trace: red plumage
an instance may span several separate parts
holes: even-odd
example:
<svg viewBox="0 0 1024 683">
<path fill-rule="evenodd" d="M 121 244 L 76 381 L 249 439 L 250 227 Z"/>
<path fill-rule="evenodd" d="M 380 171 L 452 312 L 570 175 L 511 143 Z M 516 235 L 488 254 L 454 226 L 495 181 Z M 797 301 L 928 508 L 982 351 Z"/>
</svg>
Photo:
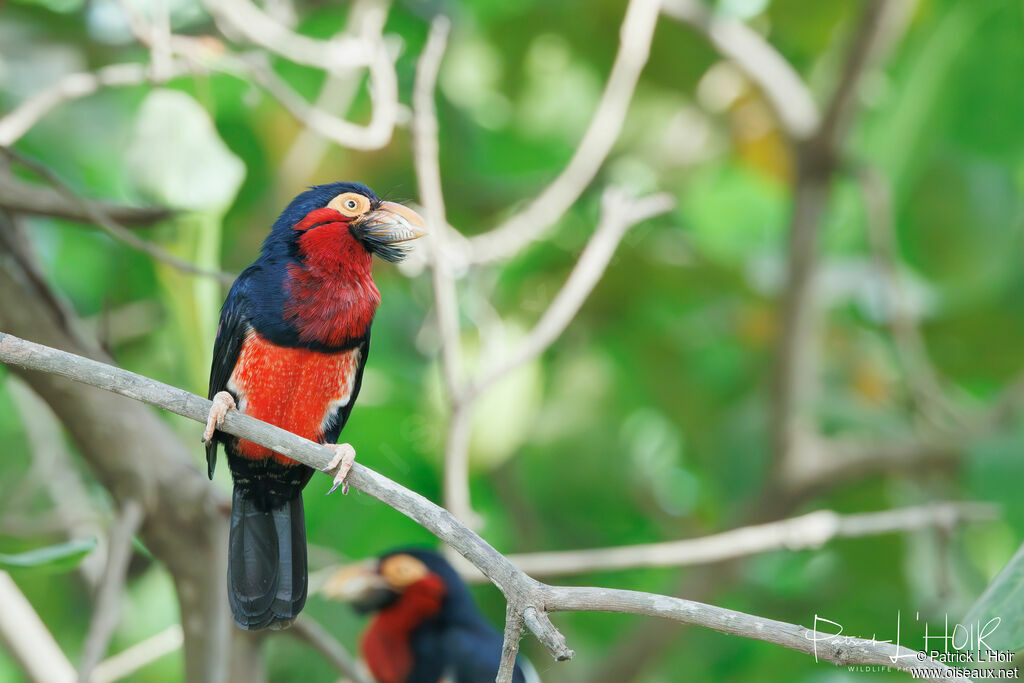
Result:
<svg viewBox="0 0 1024 683">
<path fill-rule="evenodd" d="M 345 340 L 362 336 L 368 329 L 380 300 L 380 293 L 371 276 L 371 255 L 352 235 L 346 222 L 336 221 L 321 225 L 302 234 L 297 241 L 301 263 L 288 263 L 285 287 L 288 295 L 284 307 L 284 318 L 296 326 L 301 341 L 336 346 Z M 321 212 L 313 211 L 310 216 Z M 310 221 L 309 215 L 303 222 Z"/>
<path fill-rule="evenodd" d="M 238 409 L 248 415 L 270 423 L 311 440 L 320 441 L 324 434 L 327 421 L 341 408 L 350 402 L 362 354 L 360 347 L 342 352 L 328 353 L 299 348 L 280 347 L 266 341 L 254 330 L 247 335 L 227 387 L 236 397 Z M 249 441 L 239 440 L 236 448 L 239 455 L 249 459 L 273 458 L 284 465 L 296 465 L 295 461 Z"/>
<path fill-rule="evenodd" d="M 379 683 L 404 683 L 413 665 L 413 654 L 410 647 L 412 631 L 426 620 L 440 612 L 446 589 L 444 582 L 435 574 L 429 574 L 406 588 L 393 604 L 380 611 L 373 620 L 364 635 L 361 644 L 362 654 L 375 680 Z"/>
</svg>

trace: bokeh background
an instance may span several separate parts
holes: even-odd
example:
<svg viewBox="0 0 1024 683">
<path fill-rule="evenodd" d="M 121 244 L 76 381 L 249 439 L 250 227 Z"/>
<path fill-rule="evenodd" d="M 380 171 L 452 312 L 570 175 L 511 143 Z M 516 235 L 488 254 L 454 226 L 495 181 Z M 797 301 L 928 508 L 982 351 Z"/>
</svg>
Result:
<svg viewBox="0 0 1024 683">
<path fill-rule="evenodd" d="M 849 472 L 782 505 L 772 487 L 770 421 L 795 169 L 795 154 L 765 98 L 693 28 L 662 16 L 622 132 L 596 180 L 547 236 L 506 262 L 468 270 L 459 280 L 463 341 L 473 362 L 489 329 L 513 345 L 548 306 L 596 225 L 602 188 L 613 183 L 639 195 L 661 190 L 678 198 L 675 210 L 632 229 L 578 316 L 548 352 L 495 387 L 476 412 L 471 449 L 473 503 L 485 538 L 502 552 L 563 550 L 686 538 L 817 509 L 859 513 L 942 499 L 1001 503 L 1002 517 L 986 524 L 833 542 L 813 550 L 773 552 L 723 566 L 594 572 L 556 580 L 682 595 L 776 619 L 809 625 L 817 614 L 842 623 L 847 633 L 893 639 L 900 609 L 905 642 L 920 632 L 908 613 L 935 624 L 962 616 L 1024 538 L 1024 422 L 1013 417 L 976 426 L 1022 371 L 1024 218 L 1024 5 L 1018 0 L 912 2 L 880 66 L 866 72 L 820 230 L 814 394 L 802 410 L 824 435 L 880 444 L 942 442 L 942 453 L 894 473 Z M 175 215 L 137 233 L 198 264 L 238 272 L 253 260 L 272 221 L 290 197 L 312 183 L 358 179 L 392 200 L 418 200 L 407 117 L 383 149 L 356 152 L 319 139 L 247 78 L 215 73 L 178 77 L 165 85 L 112 88 L 55 107 L 15 147 L 50 168 L 83 197 L 173 209 Z M 384 34 L 397 58 L 399 98 L 407 104 L 431 17 L 441 11 L 454 22 L 437 92 L 442 176 L 449 221 L 467 235 L 478 234 L 540 191 L 570 159 L 595 108 L 618 44 L 624 3 L 613 1 L 434 2 L 390 2 Z M 81 223 L 18 214 L 48 284 L 123 367 L 204 395 L 222 287 L 213 280 L 183 275 Z M 429 278 L 415 261 L 402 269 L 378 262 L 374 275 L 383 295 L 362 394 L 344 435 L 366 465 L 440 502 L 446 420 Z M 581 613 L 554 616 L 578 657 L 558 666 L 529 636 L 522 645 L 546 681 L 870 681 L 902 674 L 850 672 L 771 645 L 635 616 Z M 0 368 L 0 553 L 19 553 L 71 538 L 103 538 L 111 521 L 111 499 L 41 404 L 10 371 Z M 68 73 L 148 58 L 114 0 L 10 0 L 0 10 L 0 115 Z M 717 0 L 708 8 L 746 23 L 782 52 L 823 103 L 832 93 L 863 4 L 860 0 Z M 311 569 L 315 571 L 407 543 L 436 543 L 412 521 L 360 493 L 326 499 L 327 478 L 315 477 L 305 494 Z M 891 189 L 897 282 L 937 378 L 939 412 L 925 410 L 908 386 L 908 361 L 894 346 L 884 277 L 872 253 L 867 212 L 857 167 L 868 163 Z M 102 544 L 75 566 L 9 569 L 72 662 L 79 656 L 92 609 L 86 574 L 102 566 Z M 112 648 L 115 653 L 179 621 L 169 573 L 139 545 Z M 296 640 L 276 635 L 265 644 L 269 680 L 334 680 L 335 670 Z M 304 34 L 324 39 L 344 29 L 351 3 L 268 0 L 264 5 Z M 352 649 L 365 622 L 344 606 L 312 596 L 306 611 Z M 186 35 L 217 34 L 206 8 L 191 0 L 168 0 L 173 29 Z M 315 100 L 325 81 L 324 72 L 274 57 L 273 70 L 307 100 Z M 184 676 L 179 652 L 133 673 L 132 681 L 176 681 Z M 488 585 L 473 589 L 485 613 L 499 625 L 505 612 L 500 592 Z M 194 448 L 194 466 L 203 467 L 198 424 L 163 416 Z M 347 117 L 365 122 L 372 105 L 359 78 Z M 0 680 L 23 680 L 13 660 L 0 649 Z M 14 163 L 0 172 L 32 185 L 41 180 Z M 228 489 L 228 468 L 221 467 L 215 484 Z"/>
</svg>

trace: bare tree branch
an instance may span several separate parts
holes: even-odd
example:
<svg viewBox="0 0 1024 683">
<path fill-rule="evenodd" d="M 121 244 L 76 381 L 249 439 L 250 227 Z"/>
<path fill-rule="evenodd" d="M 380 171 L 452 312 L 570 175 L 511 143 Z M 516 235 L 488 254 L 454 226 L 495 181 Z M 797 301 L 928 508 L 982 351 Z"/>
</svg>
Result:
<svg viewBox="0 0 1024 683">
<path fill-rule="evenodd" d="M 668 194 L 658 194 L 638 199 L 632 199 L 612 187 L 603 194 L 601 220 L 567 279 L 550 305 L 517 350 L 513 352 L 503 364 L 491 369 L 473 384 L 465 400 L 477 398 L 503 377 L 542 353 L 560 336 L 571 322 L 604 273 L 616 249 L 629 229 L 639 223 L 669 211 L 674 207 L 676 201 Z"/>
<path fill-rule="evenodd" d="M 897 249 L 893 221 L 891 188 L 880 172 L 868 166 L 861 166 L 858 175 L 866 210 L 868 240 L 883 283 L 888 326 L 903 368 L 912 399 L 918 411 L 938 426 L 952 421 L 963 422 L 948 401 L 938 372 L 930 360 L 923 336 L 911 312 L 906 293 L 901 282 L 897 266 Z"/>
<path fill-rule="evenodd" d="M 549 577 L 590 572 L 641 568 L 690 566 L 715 563 L 777 550 L 802 550 L 818 548 L 833 540 L 914 531 L 932 527 L 951 528 L 962 523 L 991 521 L 999 518 L 999 508 L 990 504 L 946 502 L 868 513 L 840 514 L 830 510 L 820 510 L 789 519 L 744 527 L 697 538 L 665 542 L 589 549 L 515 554 L 506 555 L 507 559 L 524 572 L 532 576 Z M 461 564 L 458 569 L 469 582 L 483 581 L 484 577 L 470 565 Z"/>
<path fill-rule="evenodd" d="M 122 594 L 132 553 L 132 542 L 143 521 L 143 507 L 137 500 L 129 499 L 124 502 L 110 534 L 106 568 L 99 589 L 87 636 L 83 648 L 78 674 L 79 683 L 88 683 L 91 674 L 106 652 L 119 620 Z"/>
<path fill-rule="evenodd" d="M 441 348 L 443 374 L 446 388 L 453 403 L 459 403 L 461 376 L 461 349 L 456 288 L 445 257 L 449 228 L 446 220 L 438 153 L 438 125 L 434 100 L 436 83 L 450 28 L 450 21 L 440 14 L 432 21 L 426 45 L 417 64 L 413 101 L 414 110 L 413 129 L 414 158 L 421 199 L 431 231 L 430 240 L 431 271 Z"/>
<path fill-rule="evenodd" d="M 303 186 L 320 164 L 328 147 L 328 140 L 306 126 L 301 129 L 284 156 L 277 171 L 278 185 L 284 187 Z M 356 96 L 360 85 L 360 79 L 357 70 L 335 71 L 328 74 L 313 107 L 324 112 L 332 112 L 344 118 Z M 362 37 L 366 41 L 381 37 L 388 14 L 391 0 L 353 0 L 344 31 L 347 36 Z"/>
<path fill-rule="evenodd" d="M 5 209 L 11 212 L 29 215 L 46 216 L 85 223 L 93 223 L 91 219 L 83 208 L 83 203 L 96 203 L 98 211 L 103 211 L 115 221 L 124 226 L 147 226 L 168 219 L 174 213 L 166 208 L 125 206 L 86 200 L 71 201 L 64 195 L 52 189 L 38 186 L 23 182 L 6 173 L 0 173 L 0 209 Z"/>
<path fill-rule="evenodd" d="M 600 101 L 588 127 L 568 164 L 558 176 L 523 209 L 488 232 L 469 238 L 470 260 L 475 263 L 487 263 L 511 257 L 540 237 L 565 214 L 591 183 L 618 138 L 640 74 L 648 59 L 651 43 L 661 4 L 660 0 L 630 0 L 620 32 L 620 44 Z"/>
<path fill-rule="evenodd" d="M 790 230 L 786 285 L 783 297 L 781 335 L 778 344 L 773 398 L 771 403 L 772 451 L 777 468 L 776 475 L 799 470 L 812 454 L 807 442 L 817 430 L 807 423 L 805 407 L 814 386 L 817 372 L 816 347 L 817 307 L 814 296 L 819 247 L 818 232 L 828 202 L 832 179 L 838 160 L 838 150 L 849 128 L 861 80 L 882 47 L 882 38 L 891 36 L 887 23 L 894 15 L 891 6 L 899 0 L 871 0 L 865 4 L 859 25 L 853 36 L 839 83 L 826 109 L 819 127 L 811 137 L 797 147 L 797 176 Z"/>
<path fill-rule="evenodd" d="M 249 76 L 272 96 L 299 121 L 312 131 L 343 147 L 362 150 L 370 150 L 382 148 L 390 141 L 398 116 L 397 76 L 391 59 L 382 43 L 374 49 L 374 55 L 369 67 L 370 78 L 369 91 L 373 107 L 370 121 L 363 126 L 338 117 L 308 103 L 300 96 L 267 64 L 262 56 L 249 56 L 245 61 Z"/>
<path fill-rule="evenodd" d="M 524 614 L 516 610 L 510 601 L 507 606 L 502 648 L 499 667 L 496 677 L 496 683 L 511 683 L 514 677 L 516 661 L 522 632 L 524 625 Z"/>
<path fill-rule="evenodd" d="M 339 641 L 326 631 L 324 627 L 307 615 L 303 614 L 296 621 L 286 632 L 310 646 L 319 653 L 338 670 L 338 672 L 355 683 L 373 683 L 367 677 L 356 660 Z"/>
<path fill-rule="evenodd" d="M 118 223 L 103 210 L 101 206 L 79 199 L 72 189 L 46 166 L 24 156 L 7 147 L 0 146 L 0 152 L 20 164 L 26 167 L 53 186 L 69 202 L 77 203 L 86 217 L 115 240 L 144 253 L 158 261 L 189 274 L 215 278 L 228 285 L 234 281 L 234 275 L 220 271 L 211 271 L 200 267 L 171 253 L 151 242 L 142 239 Z"/>
<path fill-rule="evenodd" d="M 919 658 L 916 651 L 886 643 L 845 636 L 831 637 L 829 633 L 678 598 L 633 591 L 600 588 L 558 587 L 547 586 L 545 604 L 550 611 L 606 611 L 631 613 L 665 618 L 722 632 L 771 643 L 795 650 L 841 666 L 856 664 L 887 666 L 906 671 L 916 671 L 915 678 L 934 681 L 947 680 L 949 667 L 929 658 Z"/>
<path fill-rule="evenodd" d="M 342 36 L 326 40 L 321 40 L 297 33 L 268 15 L 254 4 L 245 0 L 205 0 L 203 4 L 226 35 L 240 35 L 250 42 L 296 63 L 331 71 L 370 65 L 374 59 L 377 46 L 372 41 L 356 36 Z"/>
<path fill-rule="evenodd" d="M 0 641 L 32 683 L 71 683 L 78 677 L 73 667 L 38 615 L 8 573 L 0 570 L 0 604 L 4 605 L 0 612 Z"/>
<path fill-rule="evenodd" d="M 183 635 L 180 624 L 174 624 L 154 635 L 100 662 L 92 672 L 89 683 L 112 683 L 127 678 L 140 669 L 182 647 Z"/>
<path fill-rule="evenodd" d="M 699 0 L 664 0 L 663 11 L 665 15 L 684 22 L 701 32 L 723 56 L 733 61 L 758 88 L 775 112 L 782 127 L 793 141 L 805 140 L 818 130 L 820 114 L 810 91 L 798 73 L 778 51 L 755 31 L 737 19 L 712 13 Z"/>
<path fill-rule="evenodd" d="M 49 112 L 64 102 L 88 96 L 103 88 L 133 86 L 155 81 L 155 75 L 149 65 L 138 63 L 126 63 L 107 66 L 93 72 L 85 72 L 66 75 L 53 85 L 37 93 L 0 119 L 0 147 L 10 146 L 24 135 Z M 185 63 L 175 62 L 163 75 L 168 79 L 185 74 L 187 70 Z"/>
<path fill-rule="evenodd" d="M 413 98 L 413 131 L 414 161 L 421 199 L 431 231 L 429 259 L 439 338 L 442 375 L 451 410 L 445 443 L 444 500 L 446 508 L 472 528 L 478 528 L 483 520 L 472 510 L 469 489 L 469 441 L 471 425 L 471 407 L 463 400 L 462 357 L 457 291 L 451 263 L 447 256 L 450 238 L 458 236 L 455 230 L 447 225 L 438 154 L 438 127 L 435 99 L 436 82 L 451 24 L 446 17 L 438 15 L 432 22 L 426 45 L 417 64 Z"/>
<path fill-rule="evenodd" d="M 898 668 L 910 669 L 909 660 L 889 661 L 890 654 L 913 658 L 914 668 L 932 670 L 936 681 L 947 668 L 936 662 L 917 660 L 913 651 L 871 641 L 845 637 L 826 638 L 827 634 L 730 610 L 665 596 L 606 588 L 555 587 L 540 583 L 515 568 L 509 561 L 443 508 L 356 462 L 348 477 L 351 486 L 368 494 L 414 520 L 476 565 L 504 594 L 514 612 L 523 615 L 524 622 L 552 652 L 556 659 L 567 659 L 574 655 L 548 617 L 548 612 L 572 610 L 626 612 L 662 617 L 777 644 L 842 665 L 855 663 L 880 664 L 886 661 Z M 89 384 L 205 423 L 212 402 L 184 391 L 109 365 L 30 342 L 0 332 L 0 361 L 30 371 L 46 373 Z M 253 442 L 319 470 L 325 468 L 333 458 L 333 450 L 236 411 L 229 411 L 221 428 L 224 432 Z"/>
</svg>

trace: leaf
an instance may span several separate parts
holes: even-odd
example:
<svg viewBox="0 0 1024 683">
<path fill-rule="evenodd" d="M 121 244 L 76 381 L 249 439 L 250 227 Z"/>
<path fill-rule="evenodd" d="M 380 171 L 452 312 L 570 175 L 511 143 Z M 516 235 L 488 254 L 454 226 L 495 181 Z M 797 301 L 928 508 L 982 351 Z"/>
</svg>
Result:
<svg viewBox="0 0 1024 683">
<path fill-rule="evenodd" d="M 191 97 L 183 92 L 168 90 L 157 90 L 147 96 L 141 107 L 128 148 L 127 159 L 131 174 L 139 188 L 162 204 L 182 210 L 200 211 L 223 210 L 232 203 L 245 176 L 245 165 L 222 141 L 205 109 Z"/>
<path fill-rule="evenodd" d="M 0 554 L 0 569 L 6 570 L 17 569 L 44 569 L 50 571 L 65 571 L 76 567 L 97 545 L 97 539 L 91 538 L 77 539 L 16 554 Z"/>
</svg>

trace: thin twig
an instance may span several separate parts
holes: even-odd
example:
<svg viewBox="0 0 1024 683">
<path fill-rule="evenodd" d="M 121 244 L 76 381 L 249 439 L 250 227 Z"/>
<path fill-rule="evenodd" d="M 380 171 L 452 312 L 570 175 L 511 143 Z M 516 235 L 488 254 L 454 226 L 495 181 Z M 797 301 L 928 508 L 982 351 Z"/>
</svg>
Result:
<svg viewBox="0 0 1024 683">
<path fill-rule="evenodd" d="M 478 528 L 483 520 L 472 510 L 469 491 L 469 439 L 471 427 L 471 406 L 463 400 L 462 369 L 462 348 L 456 285 L 447 253 L 451 236 L 458 236 L 447 224 L 439 163 L 438 126 L 435 98 L 436 83 L 450 28 L 450 21 L 440 14 L 432 21 L 428 39 L 417 65 L 413 97 L 413 133 L 414 161 L 421 199 L 431 231 L 429 261 L 437 321 L 442 375 L 451 411 L 445 443 L 444 476 L 444 505 L 456 516 L 472 528 Z"/>
<path fill-rule="evenodd" d="M 559 175 L 523 209 L 490 231 L 470 238 L 470 260 L 478 265 L 511 257 L 539 238 L 564 215 L 591 183 L 619 136 L 641 72 L 647 61 L 661 5 L 660 0 L 630 0 L 620 31 L 620 44 L 603 93 L 588 127 L 569 162 Z"/>
<path fill-rule="evenodd" d="M 397 76 L 392 62 L 383 44 L 375 46 L 369 68 L 369 89 L 372 105 L 371 120 L 363 126 L 338 117 L 310 104 L 292 89 L 266 62 L 265 57 L 252 55 L 245 59 L 248 75 L 282 105 L 289 113 L 310 130 L 343 147 L 362 150 L 380 149 L 390 141 L 398 116 L 398 93 Z"/>
<path fill-rule="evenodd" d="M 893 218 L 891 187 L 879 171 L 863 164 L 857 174 L 866 211 L 868 241 L 881 278 L 886 302 L 886 314 L 891 336 L 904 369 L 905 376 L 915 408 L 937 426 L 947 425 L 950 420 L 962 423 L 962 419 L 947 399 L 940 376 L 931 361 L 920 328 L 910 310 L 907 294 L 900 280 L 897 265 L 898 260 Z"/>
<path fill-rule="evenodd" d="M 322 40 L 294 32 L 287 26 L 271 17 L 254 4 L 245 0 L 207 0 L 203 3 L 223 32 L 228 35 L 240 35 L 250 42 L 296 63 L 331 71 L 370 65 L 374 60 L 376 48 L 373 42 L 357 36 L 343 36 Z"/>
<path fill-rule="evenodd" d="M 876 512 L 843 515 L 830 510 L 821 510 L 789 519 L 739 528 L 698 538 L 656 543 L 576 550 L 514 554 L 506 555 L 507 559 L 528 575 L 547 577 L 624 569 L 691 566 L 715 563 L 777 550 L 802 550 L 818 548 L 831 540 L 907 532 L 934 527 L 948 528 L 964 523 L 990 521 L 999 518 L 999 506 L 981 503 L 944 502 Z M 483 581 L 484 577 L 469 564 L 458 567 L 469 582 Z"/>
<path fill-rule="evenodd" d="M 339 641 L 330 634 L 324 627 L 307 615 L 302 614 L 286 632 L 310 646 L 320 654 L 337 669 L 339 673 L 355 683 L 373 683 L 367 677 L 356 660 Z"/>
<path fill-rule="evenodd" d="M 413 519 L 473 563 L 502 591 L 513 610 L 524 616 L 524 623 L 552 652 L 555 659 L 568 659 L 574 655 L 548 617 L 548 612 L 572 610 L 624 612 L 662 617 L 777 644 L 839 664 L 880 664 L 886 661 L 897 668 L 908 669 L 912 660 L 916 668 L 931 670 L 937 680 L 947 668 L 929 660 L 917 660 L 914 652 L 878 642 L 845 637 L 834 637 L 799 626 L 667 596 L 603 588 L 553 587 L 530 578 L 443 508 L 356 462 L 348 477 L 350 485 Z M 29 342 L 0 332 L 0 361 L 25 369 L 58 375 L 142 401 L 205 424 L 211 401 L 140 375 L 93 360 Z M 221 431 L 253 442 L 318 470 L 325 469 L 335 455 L 331 449 L 236 411 L 227 412 Z M 889 661 L 890 654 L 914 659 Z"/>
<path fill-rule="evenodd" d="M 51 185 L 68 200 L 78 204 L 82 212 L 89 220 L 115 240 L 144 253 L 158 261 L 189 274 L 214 278 L 226 284 L 234 282 L 234 275 L 221 271 L 213 271 L 202 268 L 165 250 L 157 245 L 140 238 L 114 220 L 97 204 L 80 199 L 68 185 L 46 166 L 7 147 L 0 146 L 0 152 L 13 160 L 29 169 Z"/>
<path fill-rule="evenodd" d="M 53 189 L 23 182 L 6 173 L 0 173 L 0 208 L 16 213 L 39 216 L 45 216 L 80 222 L 92 222 L 81 205 L 89 200 L 70 201 L 65 196 Z M 98 208 L 120 224 L 126 226 L 147 226 L 170 218 L 174 213 L 167 208 L 126 206 L 100 202 Z"/>
<path fill-rule="evenodd" d="M 773 109 L 781 125 L 791 140 L 800 141 L 807 139 L 819 128 L 820 114 L 809 88 L 785 57 L 759 34 L 739 20 L 724 14 L 711 13 L 699 0 L 664 0 L 663 13 L 667 16 L 685 22 L 704 35 L 711 44 L 725 57 L 733 61 L 746 76 L 756 85 Z"/>
<path fill-rule="evenodd" d="M 0 571 L 0 603 L 3 607 L 0 611 L 0 641 L 32 683 L 72 683 L 77 677 L 75 670 L 43 622 L 8 573 Z"/>
<path fill-rule="evenodd" d="M 123 63 L 104 67 L 94 72 L 75 73 L 64 76 L 54 84 L 36 93 L 0 119 L 0 147 L 10 146 L 26 133 L 47 114 L 62 103 L 90 95 L 103 88 L 133 86 L 156 81 L 152 68 L 144 63 Z M 168 79 L 187 73 L 185 63 L 173 62 L 162 76 Z"/>
<path fill-rule="evenodd" d="M 89 683 L 112 683 L 126 679 L 137 671 L 163 657 L 180 649 L 183 643 L 183 633 L 180 624 L 173 624 L 160 632 L 123 650 L 99 663 L 92 672 Z"/>
<path fill-rule="evenodd" d="M 78 674 L 79 683 L 88 683 L 91 673 L 105 655 L 112 637 L 119 621 L 121 601 L 129 563 L 132 555 L 132 542 L 144 519 L 144 508 L 137 500 L 127 500 L 122 504 L 120 512 L 110 534 L 106 568 L 100 584 L 88 633 L 83 648 Z"/>
<path fill-rule="evenodd" d="M 414 159 L 421 200 L 431 232 L 431 270 L 438 321 L 444 380 L 450 398 L 456 403 L 459 395 L 461 350 L 456 288 L 444 257 L 448 231 L 439 164 L 438 141 L 438 125 L 434 98 L 437 78 L 450 29 L 450 21 L 440 14 L 432 21 L 427 41 L 417 65 L 413 99 L 414 118 L 413 123 Z"/>
<path fill-rule="evenodd" d="M 471 400 L 480 396 L 502 378 L 540 354 L 556 340 L 571 322 L 604 273 L 616 249 L 629 229 L 641 222 L 671 210 L 676 203 L 669 194 L 657 194 L 633 200 L 617 189 L 608 188 L 602 198 L 602 209 L 600 221 L 570 274 L 552 302 L 521 344 L 504 362 L 488 371 L 471 385 L 465 400 Z"/>
<path fill-rule="evenodd" d="M 291 143 L 279 166 L 277 173 L 277 185 L 288 188 L 305 185 L 313 172 L 319 167 L 328 148 L 328 139 L 312 131 L 308 126 L 304 126 Z M 345 71 L 335 71 L 328 74 L 312 107 L 318 110 L 339 115 L 343 118 L 350 108 L 359 90 L 361 76 L 356 69 Z M 361 37 L 365 40 L 370 40 L 381 36 L 388 14 L 391 0 L 354 0 L 351 4 L 343 35 Z"/>
</svg>

